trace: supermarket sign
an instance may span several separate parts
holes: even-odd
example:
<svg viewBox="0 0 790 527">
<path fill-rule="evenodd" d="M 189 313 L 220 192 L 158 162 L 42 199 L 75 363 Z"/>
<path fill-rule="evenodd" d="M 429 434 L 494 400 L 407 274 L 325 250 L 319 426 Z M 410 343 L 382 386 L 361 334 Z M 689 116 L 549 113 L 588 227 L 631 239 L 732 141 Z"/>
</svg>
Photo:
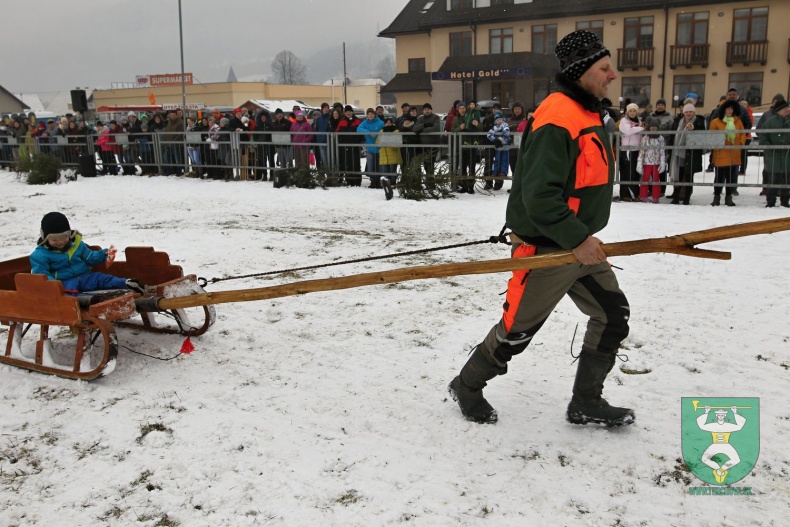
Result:
<svg viewBox="0 0 790 527">
<path fill-rule="evenodd" d="M 142 87 L 180 86 L 182 83 L 182 75 L 177 73 L 177 74 L 136 75 L 136 84 Z M 185 73 L 183 77 L 184 84 L 189 85 L 193 85 L 193 77 L 191 73 Z"/>
</svg>

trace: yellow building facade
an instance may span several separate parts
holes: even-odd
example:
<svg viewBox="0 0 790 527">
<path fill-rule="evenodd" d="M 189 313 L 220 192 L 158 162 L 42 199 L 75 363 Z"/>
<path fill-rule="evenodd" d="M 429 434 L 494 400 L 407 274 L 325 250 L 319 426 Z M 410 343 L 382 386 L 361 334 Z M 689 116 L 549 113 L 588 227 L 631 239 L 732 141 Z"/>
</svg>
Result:
<svg viewBox="0 0 790 527">
<path fill-rule="evenodd" d="M 429 101 L 443 110 L 456 99 L 497 99 L 505 103 L 522 102 L 527 106 L 536 106 L 553 88 L 553 77 L 559 67 L 553 54 L 558 39 L 579 28 L 597 32 L 612 54 L 619 76 L 608 91 L 615 105 L 633 101 L 643 107 L 663 97 L 671 107 L 676 96 L 679 104 L 689 91 L 698 94 L 702 108 L 712 109 L 731 86 L 756 109 L 765 109 L 775 94 L 790 95 L 790 0 L 743 1 L 645 0 L 578 0 L 570 3 L 553 0 L 412 0 L 380 36 L 396 39 L 396 77 L 382 89 L 394 93 L 399 101 L 418 102 Z"/>
<path fill-rule="evenodd" d="M 344 101 L 344 87 L 336 85 L 283 85 L 258 82 L 226 82 L 222 83 L 190 84 L 185 86 L 187 107 L 212 107 L 217 106 L 238 107 L 249 100 L 254 99 L 283 100 L 299 100 L 310 106 L 319 106 L 323 102 Z M 116 107 L 170 105 L 182 105 L 182 90 L 180 85 L 168 86 L 110 89 L 98 89 L 93 92 L 93 103 L 96 109 Z M 380 85 L 371 84 L 358 86 L 352 85 L 346 87 L 349 104 L 360 107 L 375 107 L 380 101 Z"/>
</svg>

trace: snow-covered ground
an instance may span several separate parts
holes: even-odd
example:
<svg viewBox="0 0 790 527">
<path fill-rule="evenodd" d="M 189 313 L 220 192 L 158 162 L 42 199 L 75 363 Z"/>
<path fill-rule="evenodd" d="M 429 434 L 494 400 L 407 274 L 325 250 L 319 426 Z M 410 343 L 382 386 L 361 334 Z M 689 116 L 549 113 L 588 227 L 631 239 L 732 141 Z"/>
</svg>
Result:
<svg viewBox="0 0 790 527">
<path fill-rule="evenodd" d="M 192 339 L 197 351 L 166 363 L 131 353 L 128 349 L 168 358 L 178 352 L 183 338 L 118 328 L 120 358 L 114 374 L 94 382 L 77 382 L 0 366 L 0 525 L 93 526 L 97 525 L 266 526 L 703 526 L 786 525 L 790 501 L 790 405 L 788 401 L 790 346 L 788 268 L 790 232 L 711 243 L 708 248 L 732 252 L 731 262 L 658 254 L 611 259 L 632 306 L 631 333 L 624 345 L 628 368 L 651 372 L 634 376 L 615 369 L 606 386 L 605 397 L 636 409 L 636 425 L 620 429 L 571 426 L 563 419 L 575 372 L 570 353 L 573 328 L 586 320 L 570 301 L 564 300 L 525 353 L 513 360 L 508 374 L 492 380 L 485 394 L 501 415 L 498 424 L 483 426 L 465 421 L 445 390 L 473 347 L 499 318 L 506 273 L 412 282 L 217 306 L 218 321 L 205 336 Z M 49 186 L 29 186 L 0 171 L 1 261 L 31 252 L 43 213 L 62 210 L 89 242 L 106 246 L 150 245 L 165 251 L 188 272 L 211 279 L 485 239 L 502 228 L 506 193 L 466 195 L 443 201 L 384 200 L 383 192 L 365 188 L 273 189 L 271 183 L 206 181 L 163 177 L 102 177 Z M 760 454 L 756 469 L 737 485 L 753 487 L 754 496 L 689 496 L 689 487 L 703 484 L 681 467 L 680 397 L 760 397 L 762 407 Z M 757 189 L 743 187 L 736 207 L 709 207 L 711 188 L 696 189 L 691 207 L 615 202 L 610 224 L 599 236 L 605 243 L 655 237 L 789 215 L 786 208 L 765 209 Z M 508 257 L 508 247 L 485 245 L 259 279 L 220 282 L 209 291 L 249 288 L 409 266 Z M 756 182 L 758 165 L 748 168 Z"/>
</svg>

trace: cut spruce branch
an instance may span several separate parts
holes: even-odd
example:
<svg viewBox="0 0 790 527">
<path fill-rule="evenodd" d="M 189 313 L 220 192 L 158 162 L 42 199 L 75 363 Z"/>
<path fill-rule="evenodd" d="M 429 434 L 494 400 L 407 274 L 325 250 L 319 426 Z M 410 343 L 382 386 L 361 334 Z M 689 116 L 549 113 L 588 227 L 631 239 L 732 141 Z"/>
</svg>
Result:
<svg viewBox="0 0 790 527">
<path fill-rule="evenodd" d="M 513 258 L 412 267 L 333 278 L 309 280 L 267 287 L 206 293 L 176 298 L 164 298 L 159 301 L 159 309 L 178 309 L 215 304 L 263 300 L 324 291 L 329 291 L 418 280 L 542 268 L 579 263 L 572 252 L 565 250 L 543 255 L 521 258 Z M 727 260 L 731 258 L 731 253 L 695 248 L 699 244 L 735 238 L 790 230 L 790 218 L 777 219 L 733 225 L 686 233 L 665 238 L 654 238 L 601 245 L 603 250 L 609 257 L 654 253 L 668 253 L 701 258 Z"/>
</svg>

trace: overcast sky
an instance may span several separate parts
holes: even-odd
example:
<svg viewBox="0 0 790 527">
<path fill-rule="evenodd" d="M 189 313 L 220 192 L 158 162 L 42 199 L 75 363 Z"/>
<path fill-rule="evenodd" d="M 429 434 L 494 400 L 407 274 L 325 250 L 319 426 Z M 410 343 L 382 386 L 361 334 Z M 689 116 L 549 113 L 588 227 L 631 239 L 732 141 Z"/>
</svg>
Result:
<svg viewBox="0 0 790 527">
<path fill-rule="evenodd" d="M 109 87 L 112 82 L 133 82 L 137 74 L 175 73 L 180 71 L 178 0 L 0 0 L 5 44 L 0 60 L 0 84 L 13 93 L 49 93 L 77 87 Z M 287 49 L 303 60 L 322 48 L 336 46 L 342 63 L 342 43 L 369 40 L 391 23 L 409 0 L 181 0 L 185 71 L 192 72 L 198 82 L 225 82 L 230 65 L 238 78 L 258 74 L 269 74 L 272 60 L 279 51 Z"/>
</svg>

